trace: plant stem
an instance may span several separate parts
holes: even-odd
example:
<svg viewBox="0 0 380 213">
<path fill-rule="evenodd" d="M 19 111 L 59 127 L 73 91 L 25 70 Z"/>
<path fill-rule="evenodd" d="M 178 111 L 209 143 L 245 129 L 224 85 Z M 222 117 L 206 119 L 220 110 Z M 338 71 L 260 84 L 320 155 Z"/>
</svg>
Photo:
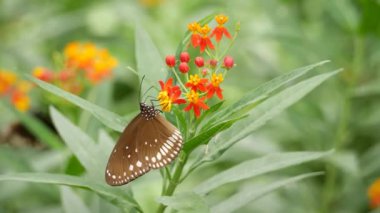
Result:
<svg viewBox="0 0 380 213">
<path fill-rule="evenodd" d="M 172 70 L 178 81 L 184 90 L 184 91 L 188 92 L 187 88 L 185 87 L 181 79 L 178 75 L 174 68 L 170 69 Z"/>
<path fill-rule="evenodd" d="M 174 174 L 166 190 L 162 195 L 163 196 L 172 196 L 176 188 L 180 182 L 180 179 L 183 171 L 184 165 L 185 165 L 188 158 L 186 154 L 184 153 L 181 157 L 174 172 Z M 161 213 L 165 211 L 166 207 L 164 204 L 160 204 L 157 210 L 157 213 Z"/>
</svg>

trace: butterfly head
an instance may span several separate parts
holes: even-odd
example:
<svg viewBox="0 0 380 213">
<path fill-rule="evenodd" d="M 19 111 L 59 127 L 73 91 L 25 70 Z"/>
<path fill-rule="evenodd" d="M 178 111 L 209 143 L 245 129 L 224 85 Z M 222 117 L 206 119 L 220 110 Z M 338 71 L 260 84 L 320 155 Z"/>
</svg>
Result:
<svg viewBox="0 0 380 213">
<path fill-rule="evenodd" d="M 151 106 L 148 105 L 144 103 L 140 103 L 140 108 L 141 114 L 146 120 L 150 120 L 157 116 L 160 112 L 160 110 L 155 109 L 153 105 Z"/>
</svg>

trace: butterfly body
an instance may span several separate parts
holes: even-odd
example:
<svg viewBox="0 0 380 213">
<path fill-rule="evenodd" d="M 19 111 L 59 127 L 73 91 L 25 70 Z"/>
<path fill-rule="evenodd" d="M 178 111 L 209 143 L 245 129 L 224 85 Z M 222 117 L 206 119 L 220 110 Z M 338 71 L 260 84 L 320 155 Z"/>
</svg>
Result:
<svg viewBox="0 0 380 213">
<path fill-rule="evenodd" d="M 146 173 L 152 169 L 162 168 L 170 163 L 176 158 L 180 151 L 183 143 L 181 134 L 178 129 L 163 117 L 160 115 L 160 111 L 151 106 L 141 103 L 140 106 L 140 114 L 137 115 L 124 130 L 117 143 L 112 151 L 106 168 L 105 177 L 107 183 L 112 186 L 123 185 L 128 183 Z"/>
</svg>

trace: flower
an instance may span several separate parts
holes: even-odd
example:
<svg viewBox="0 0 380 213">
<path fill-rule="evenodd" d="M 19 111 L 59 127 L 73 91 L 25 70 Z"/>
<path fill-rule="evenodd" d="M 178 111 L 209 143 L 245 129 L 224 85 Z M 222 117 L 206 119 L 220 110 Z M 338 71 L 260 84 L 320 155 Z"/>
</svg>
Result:
<svg viewBox="0 0 380 213">
<path fill-rule="evenodd" d="M 30 99 L 27 95 L 27 94 L 21 91 L 19 91 L 15 90 L 12 94 L 11 97 L 11 101 L 12 103 L 19 111 L 23 112 L 27 111 L 30 107 Z"/>
<path fill-rule="evenodd" d="M 176 63 L 176 60 L 174 55 L 170 55 L 166 56 L 165 60 L 168 67 L 174 67 Z"/>
<path fill-rule="evenodd" d="M 208 35 L 210 28 L 207 24 L 205 25 L 199 29 L 199 33 L 202 35 L 200 41 L 199 46 L 200 44 L 200 51 L 202 54 L 206 48 L 207 47 L 211 49 L 214 49 L 214 47 Z"/>
<path fill-rule="evenodd" d="M 36 67 L 33 71 L 33 76 L 43 81 L 49 82 L 53 80 L 54 76 L 53 72 L 52 72 L 46 68 L 42 67 Z"/>
<path fill-rule="evenodd" d="M 200 45 L 201 37 L 198 32 L 199 32 L 200 27 L 201 28 L 199 23 L 197 22 L 193 22 L 189 24 L 188 25 L 188 30 L 192 32 L 191 41 L 192 44 L 194 48 Z"/>
<path fill-rule="evenodd" d="M 191 88 L 191 90 L 195 90 L 193 91 L 199 90 L 203 92 L 205 92 L 207 90 L 205 85 L 208 81 L 207 79 L 203 78 L 202 79 L 196 74 L 192 75 L 190 75 L 190 77 L 188 81 L 185 85 L 187 87 Z"/>
<path fill-rule="evenodd" d="M 172 77 L 171 79 L 170 77 L 166 83 L 162 82 L 164 81 L 159 81 L 161 88 L 161 90 L 158 95 L 157 98 L 158 99 L 160 104 L 163 111 L 168 112 L 171 110 L 172 104 L 183 104 L 187 102 L 183 99 L 179 98 L 181 94 L 181 90 L 180 90 L 179 86 L 174 86 L 172 85 L 173 81 Z"/>
<path fill-rule="evenodd" d="M 223 36 L 223 35 L 230 39 L 232 38 L 229 32 L 224 26 L 224 24 L 228 21 L 228 17 L 222 14 L 220 15 L 215 16 L 215 19 L 218 24 L 219 25 L 215 27 L 210 36 L 211 37 L 215 36 L 215 40 L 219 43 Z"/>
<path fill-rule="evenodd" d="M 208 74 L 208 70 L 209 69 L 205 68 L 203 69 L 202 70 L 202 75 L 205 76 Z"/>
<path fill-rule="evenodd" d="M 368 195 L 370 202 L 371 209 L 372 208 L 376 208 L 380 206 L 380 178 L 378 178 L 375 182 L 374 181 L 368 189 Z"/>
<path fill-rule="evenodd" d="M 219 85 L 224 81 L 223 76 L 222 74 L 218 74 L 218 75 L 214 73 L 213 75 L 212 73 L 211 82 L 208 84 L 207 89 L 207 97 L 208 99 L 212 98 L 212 96 L 216 93 L 219 99 L 223 100 L 222 90 Z"/>
<path fill-rule="evenodd" d="M 92 43 L 86 43 L 72 42 L 65 46 L 64 54 L 66 61 L 66 69 L 79 70 L 84 70 L 86 76 L 91 83 L 95 84 L 111 75 L 113 69 L 117 66 L 118 62 L 113 56 L 111 56 L 107 49 L 101 49 L 97 47 Z"/>
<path fill-rule="evenodd" d="M 194 61 L 195 65 L 199 68 L 203 67 L 204 65 L 204 59 L 201 57 L 196 57 Z"/>
<path fill-rule="evenodd" d="M 188 63 L 184 62 L 181 62 L 178 68 L 179 68 L 180 72 L 185 73 L 187 73 L 189 70 L 190 69 Z"/>
<path fill-rule="evenodd" d="M 213 69 L 217 66 L 218 62 L 216 59 L 211 59 L 208 61 L 208 65 L 209 64 L 212 69 L 213 67 Z"/>
<path fill-rule="evenodd" d="M 28 93 L 32 86 L 29 82 L 25 81 L 19 79 L 17 75 L 11 71 L 3 70 L 0 69 L 0 94 L 1 98 L 6 97 L 4 98 L 9 98 L 10 102 L 20 111 L 23 112 L 27 111 L 30 107 L 30 98 L 28 97 Z"/>
<path fill-rule="evenodd" d="M 224 61 L 223 66 L 227 69 L 231 69 L 234 65 L 234 59 L 230 56 L 226 56 L 224 59 Z"/>
<path fill-rule="evenodd" d="M 192 109 L 194 110 L 194 113 L 197 118 L 200 116 L 200 110 L 201 108 L 205 110 L 209 109 L 209 108 L 204 102 L 205 97 L 203 97 L 199 98 L 199 93 L 193 90 L 189 90 L 191 91 L 186 94 L 186 95 L 188 102 L 189 100 L 189 105 L 184 108 L 184 111 L 188 111 Z"/>
<path fill-rule="evenodd" d="M 188 52 L 182 52 L 180 55 L 180 61 L 182 62 L 186 62 L 186 63 L 190 61 L 190 56 Z"/>
<path fill-rule="evenodd" d="M 2 70 L 0 68 L 0 95 L 2 95 L 8 92 L 12 86 L 17 80 L 17 75 L 10 71 Z"/>
</svg>

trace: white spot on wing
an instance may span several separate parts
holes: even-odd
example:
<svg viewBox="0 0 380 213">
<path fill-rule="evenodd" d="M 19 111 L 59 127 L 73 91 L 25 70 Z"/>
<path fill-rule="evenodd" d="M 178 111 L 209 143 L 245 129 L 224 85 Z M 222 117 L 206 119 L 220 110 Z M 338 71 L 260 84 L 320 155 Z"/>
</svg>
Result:
<svg viewBox="0 0 380 213">
<path fill-rule="evenodd" d="M 142 166 L 142 162 L 138 161 L 137 161 L 136 165 L 137 167 L 141 167 Z"/>
<path fill-rule="evenodd" d="M 157 154 L 157 159 L 160 160 L 161 160 L 161 153 L 159 151 Z"/>
<path fill-rule="evenodd" d="M 129 168 L 130 171 L 134 170 L 133 169 L 133 165 L 130 165 Z"/>
</svg>

